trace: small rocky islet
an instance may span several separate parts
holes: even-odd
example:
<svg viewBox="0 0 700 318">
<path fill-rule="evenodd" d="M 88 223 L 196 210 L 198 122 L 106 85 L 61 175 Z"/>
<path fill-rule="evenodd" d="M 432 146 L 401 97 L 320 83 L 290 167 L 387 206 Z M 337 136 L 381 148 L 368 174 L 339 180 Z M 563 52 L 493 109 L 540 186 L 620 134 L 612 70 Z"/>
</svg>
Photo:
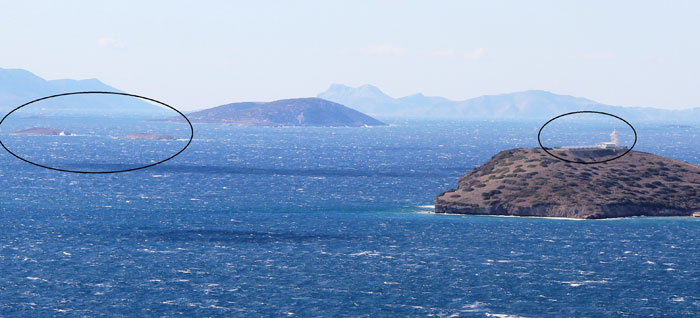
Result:
<svg viewBox="0 0 700 318">
<path fill-rule="evenodd" d="M 139 140 L 177 140 L 177 138 L 173 136 L 169 135 L 152 133 L 136 133 L 132 134 L 126 135 L 119 137 L 120 139 Z"/>
<path fill-rule="evenodd" d="M 71 133 L 58 129 L 54 128 L 40 127 L 34 127 L 10 133 L 8 134 L 11 135 L 34 136 L 67 136 L 71 135 Z"/>
<path fill-rule="evenodd" d="M 434 199 L 436 213 L 554 217 L 593 219 L 638 216 L 700 216 L 700 166 L 644 152 L 632 151 L 615 160 L 593 164 L 570 163 L 554 158 L 540 148 L 519 148 L 500 152 L 484 164 L 469 172 L 459 179 L 457 188 L 442 193 Z M 555 154 L 578 161 L 586 161 L 608 151 L 596 151 L 588 152 L 571 149 L 561 149 Z"/>
<path fill-rule="evenodd" d="M 9 135 L 26 136 L 70 136 L 74 134 L 58 129 L 54 128 L 40 127 L 31 128 L 9 133 Z M 121 139 L 140 140 L 177 140 L 177 138 L 173 136 L 169 135 L 152 133 L 135 133 L 118 137 Z"/>
</svg>

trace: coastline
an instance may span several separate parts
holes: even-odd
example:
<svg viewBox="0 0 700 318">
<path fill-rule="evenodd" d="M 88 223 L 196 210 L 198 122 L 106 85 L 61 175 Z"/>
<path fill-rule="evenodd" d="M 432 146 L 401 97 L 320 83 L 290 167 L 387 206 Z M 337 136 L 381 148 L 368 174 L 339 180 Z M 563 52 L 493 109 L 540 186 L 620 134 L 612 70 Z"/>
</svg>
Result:
<svg viewBox="0 0 700 318">
<path fill-rule="evenodd" d="M 456 213 L 438 213 L 433 210 L 421 210 L 419 211 L 412 211 L 411 213 L 419 214 L 434 215 L 462 216 L 483 217 L 513 218 L 542 219 L 560 220 L 581 221 L 604 221 L 613 220 L 636 219 L 676 219 L 683 218 L 694 219 L 698 217 L 690 216 L 646 216 L 644 215 L 636 216 L 614 217 L 598 219 L 588 219 L 578 218 L 558 217 L 536 216 L 499 215 L 476 214 Z M 421 205 L 416 208 L 435 208 L 431 205 Z"/>
</svg>

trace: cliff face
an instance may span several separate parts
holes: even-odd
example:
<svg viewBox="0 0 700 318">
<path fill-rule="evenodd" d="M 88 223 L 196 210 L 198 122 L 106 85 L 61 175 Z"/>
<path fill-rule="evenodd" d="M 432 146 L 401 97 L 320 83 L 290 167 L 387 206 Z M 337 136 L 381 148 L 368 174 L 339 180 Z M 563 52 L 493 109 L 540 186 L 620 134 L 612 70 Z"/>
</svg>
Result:
<svg viewBox="0 0 700 318">
<path fill-rule="evenodd" d="M 689 216 L 700 210 L 700 166 L 647 153 L 633 151 L 618 159 L 608 162 L 588 165 L 569 163 L 551 157 L 540 148 L 530 149 L 514 149 L 501 152 L 483 165 L 469 172 L 458 181 L 458 188 L 444 192 L 435 198 L 435 212 L 440 213 L 562 217 L 590 219 L 635 216 Z M 604 153 L 559 150 L 557 155 L 576 160 L 587 161 Z"/>
</svg>

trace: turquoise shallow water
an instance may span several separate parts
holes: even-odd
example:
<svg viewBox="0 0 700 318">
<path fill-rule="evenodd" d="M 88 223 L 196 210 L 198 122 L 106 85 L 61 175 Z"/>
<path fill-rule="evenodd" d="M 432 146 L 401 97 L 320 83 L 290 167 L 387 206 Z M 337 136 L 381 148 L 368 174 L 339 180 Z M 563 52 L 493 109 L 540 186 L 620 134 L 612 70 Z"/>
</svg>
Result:
<svg viewBox="0 0 700 318">
<path fill-rule="evenodd" d="M 66 174 L 33 167 L 3 152 L 0 246 L 0 316 L 447 316 L 484 317 L 641 316 L 697 316 L 700 312 L 700 234 L 700 218 L 637 218 L 591 221 L 422 214 L 435 195 L 455 185 L 457 178 L 500 150 L 518 146 L 535 147 L 538 123 L 457 122 L 395 122 L 395 126 L 364 129 L 336 128 L 277 128 L 259 129 L 198 125 L 193 145 L 179 157 L 157 167 L 129 173 L 102 176 Z M 699 164 L 695 127 L 666 128 L 650 124 L 637 127 L 640 134 L 639 148 Z M 48 153 L 42 145 L 56 142 L 48 137 L 36 137 L 25 142 L 27 155 L 96 169 L 151 160 L 148 156 L 96 157 L 87 150 L 99 149 L 81 144 L 81 152 L 64 145 Z M 173 149 L 135 140 L 124 149 L 159 155 Z M 139 123 L 119 123 L 124 131 Z"/>
</svg>

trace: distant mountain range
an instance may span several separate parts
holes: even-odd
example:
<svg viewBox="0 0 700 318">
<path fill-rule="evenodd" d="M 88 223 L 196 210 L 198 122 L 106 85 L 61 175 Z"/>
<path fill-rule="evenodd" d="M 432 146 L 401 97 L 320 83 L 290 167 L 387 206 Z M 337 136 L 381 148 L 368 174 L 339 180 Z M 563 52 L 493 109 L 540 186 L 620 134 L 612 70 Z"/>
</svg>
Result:
<svg viewBox="0 0 700 318">
<path fill-rule="evenodd" d="M 386 125 L 371 117 L 337 103 L 318 98 L 298 98 L 296 99 L 287 99 L 270 102 L 245 102 L 228 104 L 187 114 L 188 119 L 194 123 L 200 123 L 223 124 L 239 126 L 306 126 L 323 127 L 346 126 L 353 127 Z M 173 117 L 168 121 L 182 121 L 183 119 L 179 117 Z"/>
<path fill-rule="evenodd" d="M 317 97 L 343 104 L 373 116 L 448 119 L 548 119 L 564 113 L 581 110 L 593 110 L 611 113 L 630 120 L 666 120 L 695 121 L 700 120 L 700 107 L 682 110 L 667 110 L 644 107 L 626 107 L 606 105 L 584 98 L 556 94 L 540 90 L 534 90 L 496 95 L 487 95 L 461 101 L 455 101 L 440 97 L 431 97 L 417 94 L 399 98 L 394 98 L 389 96 L 376 87 L 369 85 L 365 85 L 355 88 L 339 84 L 332 84 L 327 90 L 317 95 Z"/>
<path fill-rule="evenodd" d="M 343 126 L 364 125 L 376 125 L 379 121 L 364 114 L 389 118 L 474 119 L 548 119 L 567 112 L 582 110 L 595 110 L 611 113 L 629 120 L 660 120 L 684 122 L 700 122 L 700 107 L 681 110 L 667 110 L 645 107 L 626 107 L 607 105 L 592 100 L 538 90 L 527 91 L 496 95 L 487 95 L 461 101 L 455 101 L 440 97 L 434 97 L 417 94 L 399 98 L 390 97 L 375 86 L 365 85 L 355 88 L 339 84 L 332 84 L 327 90 L 317 95 L 318 99 L 293 99 L 264 103 L 234 103 L 190 114 L 202 122 L 225 121 L 235 122 L 239 125 L 251 125 L 255 122 L 261 125 L 287 125 L 296 121 L 296 125 L 307 126 L 331 124 Z M 64 79 L 47 81 L 25 70 L 0 68 L 0 112 L 7 112 L 20 105 L 39 98 L 67 92 L 92 91 L 122 92 L 96 79 L 78 80 Z M 172 115 L 172 111 L 137 98 L 103 95 L 81 95 L 45 100 L 24 109 L 23 113 L 29 115 L 79 114 L 120 115 L 125 114 L 164 118 Z M 221 114 L 225 110 L 226 116 L 219 118 L 211 114 Z M 321 99 L 335 103 L 325 105 Z M 295 118 L 303 113 L 302 120 Z"/>
<path fill-rule="evenodd" d="M 67 79 L 51 80 L 46 80 L 28 71 L 20 69 L 6 69 L 0 68 L 0 111 L 6 113 L 19 106 L 36 99 L 62 93 L 88 91 L 123 92 L 96 79 L 78 80 Z M 38 114 L 45 115 L 60 114 L 64 115 L 79 114 L 110 115 L 131 114 L 153 116 L 172 116 L 172 111 L 163 107 L 155 105 L 138 98 L 114 95 L 88 94 L 90 95 L 75 95 L 50 99 L 31 104 L 22 110 L 24 114 Z"/>
</svg>

